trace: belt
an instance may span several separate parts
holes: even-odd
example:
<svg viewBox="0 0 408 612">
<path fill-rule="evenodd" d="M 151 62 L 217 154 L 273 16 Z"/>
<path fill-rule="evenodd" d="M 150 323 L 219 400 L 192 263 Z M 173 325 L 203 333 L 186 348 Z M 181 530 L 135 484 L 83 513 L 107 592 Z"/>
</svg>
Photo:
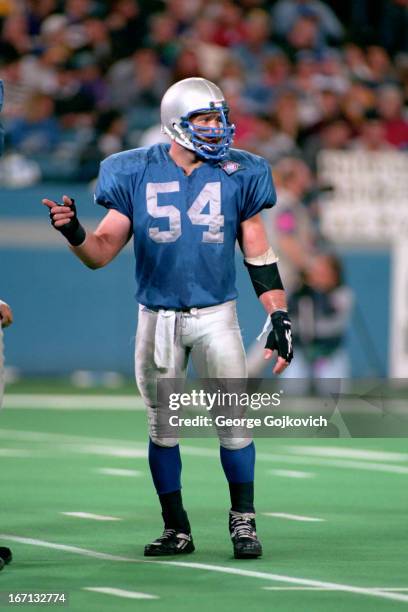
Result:
<svg viewBox="0 0 408 612">
<path fill-rule="evenodd" d="M 146 308 L 149 310 L 157 313 L 162 312 L 171 312 L 195 315 L 199 313 L 214 312 L 222 307 L 226 307 L 236 300 L 228 300 L 228 301 L 217 304 L 210 306 L 199 306 L 180 308 L 171 308 L 159 306 L 152 306 L 141 304 L 141 306 Z"/>
</svg>

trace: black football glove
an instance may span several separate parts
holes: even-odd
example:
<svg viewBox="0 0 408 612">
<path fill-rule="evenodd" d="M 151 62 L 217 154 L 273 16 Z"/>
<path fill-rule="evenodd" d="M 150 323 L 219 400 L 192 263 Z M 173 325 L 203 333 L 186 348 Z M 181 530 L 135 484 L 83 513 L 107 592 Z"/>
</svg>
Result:
<svg viewBox="0 0 408 612">
<path fill-rule="evenodd" d="M 70 218 L 70 221 L 66 224 L 59 227 L 55 227 L 54 214 L 50 212 L 51 223 L 56 230 L 60 231 L 72 246 L 78 246 L 82 244 L 85 240 L 86 234 L 85 230 L 78 220 L 76 208 L 74 199 L 71 198 L 72 205 L 64 204 L 62 206 L 67 206 L 74 212 L 74 216 Z"/>
<path fill-rule="evenodd" d="M 287 312 L 279 310 L 271 314 L 271 319 L 273 328 L 267 338 L 265 348 L 272 350 L 277 350 L 279 356 L 289 363 L 290 363 L 293 357 L 292 333 L 291 330 L 291 322 Z"/>
</svg>

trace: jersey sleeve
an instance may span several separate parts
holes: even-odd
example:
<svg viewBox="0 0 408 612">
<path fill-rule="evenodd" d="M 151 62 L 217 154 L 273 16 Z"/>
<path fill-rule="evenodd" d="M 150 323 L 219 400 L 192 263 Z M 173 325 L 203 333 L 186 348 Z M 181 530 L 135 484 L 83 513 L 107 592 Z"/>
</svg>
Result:
<svg viewBox="0 0 408 612">
<path fill-rule="evenodd" d="M 252 171 L 245 189 L 241 212 L 241 222 L 246 220 L 255 215 L 265 208 L 270 208 L 276 204 L 276 193 L 270 167 L 266 160 L 261 158 L 256 166 L 256 170 Z"/>
<path fill-rule="evenodd" d="M 127 174 L 123 174 L 116 170 L 112 160 L 109 158 L 101 162 L 97 183 L 95 190 L 94 199 L 96 203 L 108 209 L 114 209 L 128 217 L 133 223 L 133 208 L 130 185 L 131 177 Z"/>
</svg>

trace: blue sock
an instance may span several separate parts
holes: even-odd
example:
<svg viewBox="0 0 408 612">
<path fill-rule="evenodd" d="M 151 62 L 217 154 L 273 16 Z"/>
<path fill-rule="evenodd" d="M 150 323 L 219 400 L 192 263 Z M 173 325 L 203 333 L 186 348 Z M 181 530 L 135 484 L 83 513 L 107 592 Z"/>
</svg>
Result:
<svg viewBox="0 0 408 612">
<path fill-rule="evenodd" d="M 170 493 L 181 489 L 181 472 L 182 466 L 179 445 L 171 447 L 163 447 L 156 444 L 149 438 L 149 447 L 148 454 L 149 464 L 153 480 L 156 490 L 159 495 Z"/>
<path fill-rule="evenodd" d="M 220 451 L 221 462 L 229 484 L 231 504 L 231 510 L 242 513 L 255 513 L 254 502 L 254 478 L 255 456 L 255 447 L 253 442 L 244 448 L 235 450 L 227 449 L 221 446 Z"/>
<path fill-rule="evenodd" d="M 244 448 L 233 450 L 220 446 L 220 456 L 222 465 L 228 482 L 233 483 L 254 482 L 255 454 L 255 446 L 253 442 Z"/>
</svg>

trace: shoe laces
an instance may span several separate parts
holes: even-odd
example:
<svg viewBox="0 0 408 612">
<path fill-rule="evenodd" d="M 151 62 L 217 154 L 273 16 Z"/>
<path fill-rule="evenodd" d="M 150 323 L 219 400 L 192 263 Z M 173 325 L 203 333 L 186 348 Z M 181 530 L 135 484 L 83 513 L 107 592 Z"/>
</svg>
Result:
<svg viewBox="0 0 408 612">
<path fill-rule="evenodd" d="M 252 513 L 239 513 L 231 512 L 231 533 L 233 537 L 254 537 L 254 527 L 251 521 L 256 516 Z"/>
<path fill-rule="evenodd" d="M 165 528 L 162 535 L 158 538 L 158 541 L 164 541 L 171 537 L 175 535 L 176 531 L 174 529 L 168 528 L 170 529 Z"/>
</svg>

